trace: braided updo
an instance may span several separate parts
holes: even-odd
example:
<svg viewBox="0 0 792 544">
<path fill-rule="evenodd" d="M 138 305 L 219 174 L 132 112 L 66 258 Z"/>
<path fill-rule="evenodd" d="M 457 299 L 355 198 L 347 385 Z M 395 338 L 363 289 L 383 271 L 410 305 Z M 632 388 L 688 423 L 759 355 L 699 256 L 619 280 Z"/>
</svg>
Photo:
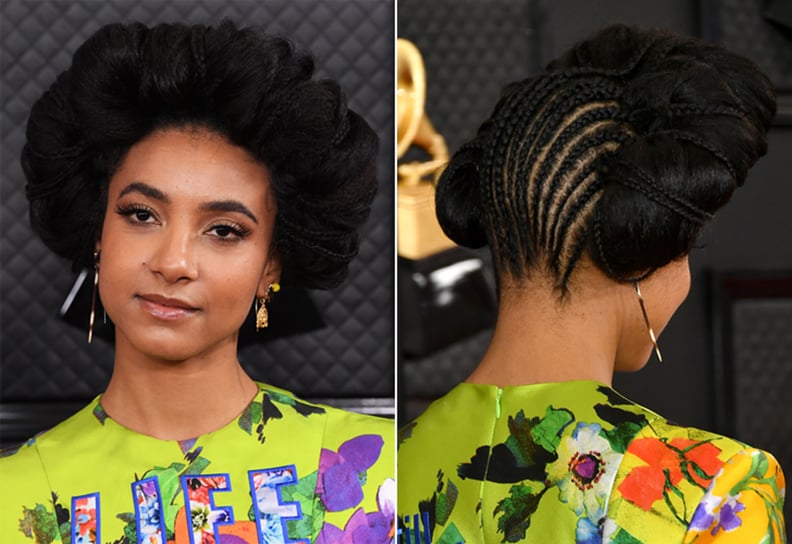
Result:
<svg viewBox="0 0 792 544">
<path fill-rule="evenodd" d="M 542 75 L 508 85 L 490 118 L 482 124 L 475 139 L 463 146 L 453 157 L 437 185 L 437 213 L 444 231 L 456 242 L 471 247 L 490 245 L 499 274 L 519 278 L 536 269 L 550 274 L 559 292 L 566 293 L 569 279 L 585 251 L 602 271 L 615 280 L 636 279 L 688 253 L 705 223 L 728 201 L 735 188 L 744 182 L 748 169 L 766 152 L 766 132 L 775 112 L 775 98 L 770 82 L 753 63 L 718 46 L 666 32 L 618 25 L 606 28 L 551 63 Z"/>
<path fill-rule="evenodd" d="M 75 52 L 72 64 L 33 106 L 27 129 L 27 141 L 22 154 L 32 227 L 55 253 L 71 260 L 76 268 L 93 265 L 92 252 L 105 214 L 107 185 L 128 148 L 155 130 L 168 127 L 203 127 L 225 136 L 232 143 L 243 148 L 269 168 L 277 204 L 274 241 L 282 261 L 283 282 L 315 288 L 329 288 L 338 285 L 346 275 L 348 264 L 358 250 L 358 230 L 367 217 L 376 188 L 377 138 L 366 122 L 346 105 L 346 97 L 336 82 L 312 80 L 314 62 L 307 54 L 296 52 L 290 42 L 224 21 L 217 26 L 162 24 L 149 28 L 139 23 L 105 25 Z"/>
</svg>

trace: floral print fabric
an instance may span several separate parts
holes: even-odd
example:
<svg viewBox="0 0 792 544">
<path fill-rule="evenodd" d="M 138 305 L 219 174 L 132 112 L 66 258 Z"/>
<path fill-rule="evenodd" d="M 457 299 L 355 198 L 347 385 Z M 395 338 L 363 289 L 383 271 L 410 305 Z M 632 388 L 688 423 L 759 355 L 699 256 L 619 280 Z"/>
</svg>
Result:
<svg viewBox="0 0 792 544">
<path fill-rule="evenodd" d="M 399 530 L 404 542 L 450 544 L 492 542 L 567 542 L 581 544 L 717 543 L 776 543 L 785 541 L 783 516 L 784 476 L 772 455 L 715 434 L 672 424 L 599 383 L 581 381 L 505 388 L 471 384 L 461 384 L 401 431 L 399 450 Z"/>
<path fill-rule="evenodd" d="M 164 441 L 141 435 L 117 425 L 102 409 L 98 399 L 68 420 L 13 451 L 4 451 L 0 460 L 3 502 L 0 517 L 0 534 L 4 543 L 71 544 L 264 544 L 393 543 L 395 532 L 395 493 L 392 422 L 303 402 L 284 391 L 261 384 L 259 394 L 235 421 L 217 431 L 192 440 Z"/>
</svg>

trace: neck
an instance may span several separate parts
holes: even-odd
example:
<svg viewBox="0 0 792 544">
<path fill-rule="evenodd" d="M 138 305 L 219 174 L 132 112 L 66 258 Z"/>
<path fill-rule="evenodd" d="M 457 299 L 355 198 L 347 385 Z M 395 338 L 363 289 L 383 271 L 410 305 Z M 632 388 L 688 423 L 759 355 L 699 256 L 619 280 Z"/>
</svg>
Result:
<svg viewBox="0 0 792 544">
<path fill-rule="evenodd" d="M 491 343 L 482 360 L 467 381 L 502 386 L 509 386 L 577 380 L 592 380 L 611 385 L 623 326 L 623 313 L 624 286 L 603 277 L 574 288 L 568 299 L 561 301 L 548 281 L 529 281 L 516 285 L 503 282 L 498 318 Z"/>
<path fill-rule="evenodd" d="M 239 415 L 257 393 L 258 387 L 240 366 L 236 356 L 236 341 L 220 346 L 213 352 L 182 361 L 165 361 L 136 351 L 122 335 L 117 335 L 115 363 L 110 382 L 101 400 L 103 408 L 114 421 L 136 432 L 164 440 L 183 440 L 193 438 L 221 428 Z"/>
</svg>

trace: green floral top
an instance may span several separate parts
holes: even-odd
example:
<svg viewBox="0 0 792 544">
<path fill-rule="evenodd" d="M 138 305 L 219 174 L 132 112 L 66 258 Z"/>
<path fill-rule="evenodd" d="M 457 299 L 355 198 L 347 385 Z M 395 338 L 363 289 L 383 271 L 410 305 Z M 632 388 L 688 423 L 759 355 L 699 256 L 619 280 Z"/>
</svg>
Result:
<svg viewBox="0 0 792 544">
<path fill-rule="evenodd" d="M 769 454 L 715 434 L 671 424 L 658 415 L 622 397 L 611 388 L 595 382 L 579 381 L 504 388 L 462 383 L 402 430 L 398 456 L 399 482 L 398 501 L 401 541 L 413 544 L 439 544 L 516 542 L 600 544 L 681 543 L 785 543 L 783 516 L 784 477 L 775 459 Z"/>
<path fill-rule="evenodd" d="M 26 543 L 223 544 L 306 543 L 324 544 L 352 542 L 353 537 L 372 543 L 390 543 L 394 530 L 395 500 L 393 426 L 391 421 L 300 401 L 286 391 L 260 384 L 260 392 L 236 420 L 217 431 L 186 441 L 164 441 L 133 432 L 112 420 L 102 409 L 98 398 L 65 422 L 31 440 L 15 451 L 5 451 L 0 462 L 2 505 L 0 512 L 0 538 L 4 544 Z"/>
</svg>

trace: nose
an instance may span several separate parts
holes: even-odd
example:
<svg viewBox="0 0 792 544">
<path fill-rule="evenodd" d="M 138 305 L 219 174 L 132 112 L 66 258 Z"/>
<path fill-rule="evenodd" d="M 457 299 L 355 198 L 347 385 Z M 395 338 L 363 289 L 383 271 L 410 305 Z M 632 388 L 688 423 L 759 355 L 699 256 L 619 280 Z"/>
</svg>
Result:
<svg viewBox="0 0 792 544">
<path fill-rule="evenodd" d="M 151 240 L 154 245 L 148 267 L 155 274 L 161 276 L 167 283 L 175 283 L 181 281 L 190 281 L 196 279 L 198 275 L 198 269 L 194 236 L 188 229 L 173 225 L 162 230 L 156 238 Z"/>
</svg>

